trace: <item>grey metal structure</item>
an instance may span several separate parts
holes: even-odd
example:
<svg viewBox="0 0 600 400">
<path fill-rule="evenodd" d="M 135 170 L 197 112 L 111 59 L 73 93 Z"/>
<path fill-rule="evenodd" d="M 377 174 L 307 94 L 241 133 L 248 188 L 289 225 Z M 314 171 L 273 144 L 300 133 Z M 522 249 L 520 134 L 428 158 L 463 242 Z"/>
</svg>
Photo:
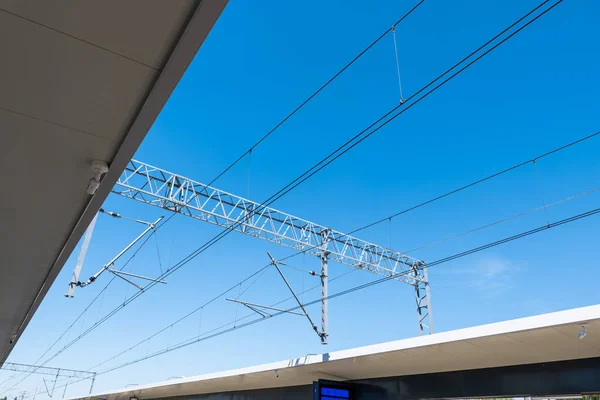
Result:
<svg viewBox="0 0 600 400">
<path fill-rule="evenodd" d="M 151 231 L 155 230 L 157 225 L 163 218 L 162 216 L 152 223 L 138 220 L 135 221 L 148 226 L 145 230 L 107 263 L 97 272 L 86 281 L 82 282 L 78 280 L 81 269 L 79 258 L 71 281 L 68 286 L 66 297 L 73 297 L 75 287 L 84 287 L 94 282 L 103 272 L 107 271 L 132 285 L 143 292 L 144 288 L 124 276 L 132 277 L 155 282 L 165 284 L 166 282 L 118 270 L 112 268 L 118 260 L 122 256 L 138 242 Z M 89 243 L 89 237 L 91 233 L 89 235 L 86 233 L 84 244 L 86 250 Z M 111 213 L 117 216 L 117 218 L 121 218 L 119 214 Z M 88 228 L 88 233 L 90 232 L 90 228 Z M 91 222 L 95 223 L 95 219 Z M 93 229 L 93 225 L 89 227 Z"/>
<path fill-rule="evenodd" d="M 430 294 L 425 262 L 395 251 L 363 240 L 260 204 L 139 161 L 131 160 L 112 189 L 113 193 L 161 208 L 297 250 L 307 252 L 320 258 L 321 262 L 322 302 L 322 325 L 326 344 L 327 320 L 327 302 L 328 260 L 409 284 L 415 288 L 420 329 L 422 333 L 432 333 Z"/>
<path fill-rule="evenodd" d="M 297 303 L 303 312 L 303 315 L 306 317 L 314 331 L 315 331 L 320 338 L 322 344 L 327 344 L 328 331 L 326 322 L 322 324 L 322 328 L 320 332 L 317 327 L 310 317 L 307 311 L 302 303 L 294 291 L 290 284 L 281 270 L 278 265 L 280 262 L 274 259 L 270 253 L 267 253 L 271 261 L 271 263 L 277 270 L 279 274 L 292 294 Z M 322 315 L 327 315 L 327 309 L 322 307 Z M 322 274 L 321 278 L 322 282 L 324 278 Z M 326 275 L 325 277 L 325 283 L 326 281 Z"/>
<path fill-rule="evenodd" d="M 44 378 L 43 382 L 49 397 L 52 397 L 55 389 L 57 380 L 62 377 L 67 379 L 91 379 L 91 383 L 89 392 L 92 392 L 97 373 L 95 372 L 60 368 L 56 368 L 44 366 L 25 364 L 8 362 L 4 362 L 0 367 L 0 369 L 24 373 L 47 375 L 55 376 L 52 382 L 51 390 L 48 386 Z"/>
<path fill-rule="evenodd" d="M 321 239 L 320 253 L 317 254 L 321 261 L 321 275 L 320 273 L 321 287 L 321 340 L 322 344 L 328 344 L 328 264 L 329 253 L 328 246 L 330 241 L 328 235 L 329 228 L 328 230 L 321 231 Z M 415 272 L 419 271 L 415 268 L 410 268 Z M 421 332 L 425 332 L 422 329 Z"/>
<path fill-rule="evenodd" d="M 92 378 L 96 376 L 95 372 L 76 370 L 33 365 L 8 362 L 4 362 L 0 368 L 0 369 L 18 372 L 33 373 L 68 378 Z"/>
<path fill-rule="evenodd" d="M 413 285 L 415 289 L 415 297 L 417 309 L 419 329 L 423 332 L 434 333 L 432 311 L 430 299 L 430 289 L 427 268 L 423 268 L 419 276 L 417 270 L 412 270 L 411 272 L 415 277 Z"/>
<path fill-rule="evenodd" d="M 311 326 L 311 327 L 320 338 L 322 344 L 327 344 L 327 339 L 328 335 L 327 330 L 327 325 L 323 324 L 321 330 L 316 326 L 305 307 L 298 297 L 280 268 L 278 264 L 287 265 L 285 263 L 275 260 L 271 254 L 267 252 L 270 259 L 271 263 L 276 269 L 294 298 L 302 312 L 297 312 L 290 310 L 286 310 L 269 306 L 244 301 L 237 299 L 228 298 L 225 300 L 241 304 L 265 318 L 274 316 L 266 310 L 275 311 L 279 313 L 286 313 L 306 317 Z M 311 271 L 311 275 L 317 275 Z M 326 309 L 322 314 L 326 315 Z"/>
<path fill-rule="evenodd" d="M 265 310 L 274 311 L 280 313 L 287 313 L 300 316 L 305 316 L 305 314 L 279 308 L 268 306 L 258 304 L 231 298 L 226 298 L 226 300 L 232 302 L 241 304 L 263 317 L 272 316 L 274 315 Z"/>
</svg>

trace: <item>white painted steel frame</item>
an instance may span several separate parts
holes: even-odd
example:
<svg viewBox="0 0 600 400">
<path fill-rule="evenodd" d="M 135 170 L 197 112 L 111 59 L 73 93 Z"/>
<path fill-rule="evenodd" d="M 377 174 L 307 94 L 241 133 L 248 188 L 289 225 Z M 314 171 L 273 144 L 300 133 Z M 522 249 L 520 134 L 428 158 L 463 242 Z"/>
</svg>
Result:
<svg viewBox="0 0 600 400">
<path fill-rule="evenodd" d="M 321 258 L 326 243 L 327 259 L 335 262 L 409 284 L 415 287 L 420 328 L 422 332 L 432 333 L 431 310 L 425 262 L 387 248 L 360 239 L 260 204 L 139 161 L 131 159 L 112 190 L 115 194 L 187 216 L 297 250 L 307 252 Z M 429 319 L 429 324 L 425 324 L 425 319 Z"/>
<path fill-rule="evenodd" d="M 414 268 L 423 269 L 425 263 L 396 251 L 379 246 L 280 211 L 203 184 L 190 179 L 132 159 L 113 188 L 113 193 L 217 225 L 298 250 L 306 250 L 310 253 L 318 256 L 321 252 L 320 248 L 322 241 L 321 232 L 327 232 L 329 259 L 335 262 L 389 277 L 406 272 L 395 278 L 412 284 L 421 277 L 408 276 L 408 272 Z M 253 214 L 245 221 L 248 214 Z"/>
</svg>

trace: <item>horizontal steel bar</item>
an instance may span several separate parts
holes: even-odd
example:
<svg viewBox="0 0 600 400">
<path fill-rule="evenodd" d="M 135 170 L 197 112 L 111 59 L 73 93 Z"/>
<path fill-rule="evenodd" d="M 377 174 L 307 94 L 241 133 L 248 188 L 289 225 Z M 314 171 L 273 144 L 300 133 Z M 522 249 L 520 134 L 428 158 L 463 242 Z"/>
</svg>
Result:
<svg viewBox="0 0 600 400">
<path fill-rule="evenodd" d="M 162 280 L 159 280 L 143 276 L 131 273 L 126 272 L 119 270 L 110 269 L 108 270 L 114 274 L 122 274 L 128 276 L 146 280 L 159 283 L 165 284 L 168 283 Z"/>
<path fill-rule="evenodd" d="M 41 366 L 17 363 L 6 362 L 1 365 L 0 369 L 13 371 L 18 372 L 35 373 L 45 375 L 49 375 L 63 377 L 84 378 L 96 376 L 96 372 L 76 370 Z"/>
<path fill-rule="evenodd" d="M 287 313 L 301 316 L 305 316 L 305 314 L 282 309 L 263 305 L 248 302 L 229 298 L 226 298 L 227 301 L 238 303 L 244 305 L 253 307 L 257 307 L 275 311 Z"/>
</svg>

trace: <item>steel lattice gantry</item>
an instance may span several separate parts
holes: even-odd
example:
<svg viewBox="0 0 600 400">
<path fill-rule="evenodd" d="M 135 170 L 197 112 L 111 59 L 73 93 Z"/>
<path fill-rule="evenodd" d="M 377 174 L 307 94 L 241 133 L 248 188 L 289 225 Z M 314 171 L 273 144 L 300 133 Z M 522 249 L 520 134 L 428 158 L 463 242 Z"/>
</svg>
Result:
<svg viewBox="0 0 600 400">
<path fill-rule="evenodd" d="M 206 185 L 187 178 L 132 159 L 113 188 L 113 193 L 196 219 L 233 230 L 300 251 L 305 251 L 320 258 L 322 267 L 323 297 L 327 298 L 327 264 L 328 260 L 410 284 L 415 288 L 419 327 L 422 333 L 433 333 L 428 276 L 425 262 L 413 258 L 396 251 L 377 245 L 294 216 Z M 326 334 L 327 316 L 326 301 L 323 308 L 323 330 Z"/>
<path fill-rule="evenodd" d="M 0 369 L 18 372 L 29 373 L 33 373 L 68 378 L 81 378 L 90 379 L 96 377 L 96 372 L 67 369 L 25 364 L 6 362 L 0 366 Z"/>
<path fill-rule="evenodd" d="M 89 392 L 92 392 L 97 373 L 92 371 L 87 371 L 50 367 L 38 365 L 22 364 L 9 362 L 5 362 L 0 365 L 0 369 L 5 370 L 33 374 L 50 375 L 54 376 L 54 380 L 52 382 L 51 389 L 46 385 L 46 381 L 44 379 L 44 384 L 49 397 L 52 397 L 59 377 L 67 378 L 67 383 L 65 386 L 65 392 L 68 385 L 68 379 L 91 379 L 91 383 Z"/>
</svg>

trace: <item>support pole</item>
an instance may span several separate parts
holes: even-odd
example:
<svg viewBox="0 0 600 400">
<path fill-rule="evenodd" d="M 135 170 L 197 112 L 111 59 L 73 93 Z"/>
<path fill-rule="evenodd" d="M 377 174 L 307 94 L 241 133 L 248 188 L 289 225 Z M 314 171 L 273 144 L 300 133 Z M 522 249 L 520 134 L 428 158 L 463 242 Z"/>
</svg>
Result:
<svg viewBox="0 0 600 400">
<path fill-rule="evenodd" d="M 62 397 L 63 400 L 65 397 L 67 388 L 69 383 L 68 378 L 67 381 L 65 385 Z"/>
<path fill-rule="evenodd" d="M 426 293 L 425 293 L 427 300 L 427 310 L 429 326 L 429 334 L 433 334 L 434 332 L 434 327 L 432 311 L 430 288 L 428 277 L 428 269 L 425 267 L 423 270 L 424 277 L 425 281 L 425 287 Z"/>
<path fill-rule="evenodd" d="M 324 345 L 328 344 L 328 258 L 329 252 L 327 249 L 329 241 L 328 234 L 330 230 L 325 230 L 321 232 L 321 239 L 322 241 L 320 257 L 321 261 L 321 276 L 320 274 L 321 282 L 321 331 L 320 335 L 322 344 Z"/>
<path fill-rule="evenodd" d="M 89 394 L 91 394 L 92 393 L 95 382 L 96 377 L 97 373 L 94 373 L 94 374 L 91 381 L 90 389 Z"/>
<path fill-rule="evenodd" d="M 434 332 L 433 327 L 433 320 L 432 313 L 430 292 L 427 269 L 425 265 L 412 266 L 411 273 L 413 279 L 412 283 L 415 289 L 415 297 L 417 309 L 417 314 L 419 327 L 421 334 L 431 334 Z"/>
<path fill-rule="evenodd" d="M 49 397 L 51 398 L 52 397 L 49 390 L 48 389 L 48 388 L 45 378 L 43 378 L 43 382 L 46 390 L 46 392 L 48 396 Z"/>
<path fill-rule="evenodd" d="M 322 344 L 328 344 L 328 281 L 328 262 L 327 255 L 323 255 L 321 258 L 321 340 Z"/>
<path fill-rule="evenodd" d="M 60 369 L 58 369 L 57 372 L 55 379 L 53 384 L 52 391 L 49 397 L 52 397 L 53 396 L 56 384 L 57 381 L 60 373 Z"/>
</svg>

